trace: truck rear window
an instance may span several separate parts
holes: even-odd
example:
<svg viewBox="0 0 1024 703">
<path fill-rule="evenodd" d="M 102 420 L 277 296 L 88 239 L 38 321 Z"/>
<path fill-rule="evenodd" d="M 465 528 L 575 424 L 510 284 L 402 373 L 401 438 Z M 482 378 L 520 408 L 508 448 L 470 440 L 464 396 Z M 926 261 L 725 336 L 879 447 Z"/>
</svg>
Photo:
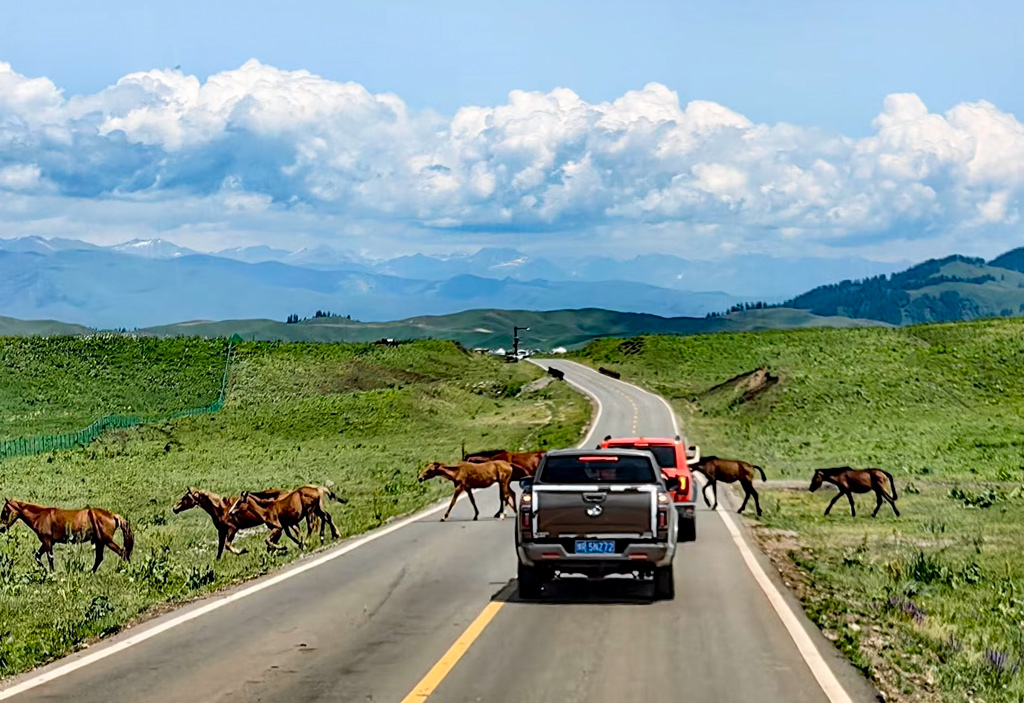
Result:
<svg viewBox="0 0 1024 703">
<path fill-rule="evenodd" d="M 539 477 L 539 482 L 558 484 L 619 483 L 653 483 L 658 480 L 650 463 L 646 458 L 634 456 L 606 456 L 596 457 L 591 460 L 584 456 L 549 456 Z"/>
<path fill-rule="evenodd" d="M 646 446 L 638 447 L 633 445 L 621 444 L 615 444 L 616 447 L 645 450 L 650 452 L 654 455 L 658 465 L 661 468 L 668 468 L 672 469 L 677 468 L 676 455 L 676 450 L 674 446 Z"/>
</svg>

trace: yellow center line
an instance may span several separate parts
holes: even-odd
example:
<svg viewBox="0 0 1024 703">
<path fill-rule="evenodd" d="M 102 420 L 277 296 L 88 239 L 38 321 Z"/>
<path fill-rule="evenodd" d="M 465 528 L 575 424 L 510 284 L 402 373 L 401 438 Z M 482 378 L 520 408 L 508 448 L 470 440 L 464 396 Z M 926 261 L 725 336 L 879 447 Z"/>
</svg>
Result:
<svg viewBox="0 0 1024 703">
<path fill-rule="evenodd" d="M 469 648 L 504 605 L 500 600 L 489 603 L 441 658 L 400 703 L 421 703 L 427 700 L 446 677 Z"/>
</svg>

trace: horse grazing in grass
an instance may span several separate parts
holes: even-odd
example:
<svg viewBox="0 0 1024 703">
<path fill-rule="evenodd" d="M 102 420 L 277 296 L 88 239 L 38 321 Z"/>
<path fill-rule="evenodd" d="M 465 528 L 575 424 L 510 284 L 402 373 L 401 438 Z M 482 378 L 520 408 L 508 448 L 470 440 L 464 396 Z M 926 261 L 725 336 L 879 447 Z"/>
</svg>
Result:
<svg viewBox="0 0 1024 703">
<path fill-rule="evenodd" d="M 323 497 L 329 497 L 340 503 L 347 503 L 346 499 L 337 497 L 331 490 L 320 486 L 303 486 L 278 498 L 262 500 L 252 493 L 245 491 L 230 509 L 228 516 L 232 518 L 246 511 L 254 513 L 272 531 L 266 540 L 268 549 L 286 549 L 277 543 L 284 533 L 302 549 L 305 545 L 293 532 L 294 528 L 314 514 L 320 521 L 320 538 L 323 543 L 323 531 L 325 523 L 331 527 L 332 539 L 339 536 L 330 514 L 322 507 Z"/>
<path fill-rule="evenodd" d="M 486 488 L 498 482 L 501 502 L 495 518 L 504 519 L 506 505 L 511 505 L 514 515 L 516 508 L 515 497 L 510 486 L 513 470 L 512 465 L 506 461 L 494 460 L 482 462 L 460 462 L 454 465 L 447 465 L 435 461 L 428 465 L 421 473 L 418 479 L 420 483 L 436 477 L 442 477 L 452 482 L 456 486 L 450 504 L 441 521 L 446 521 L 459 496 L 463 491 L 467 494 L 474 509 L 474 520 L 478 520 L 479 512 L 471 489 Z"/>
<path fill-rule="evenodd" d="M 87 508 L 79 510 L 66 510 L 54 507 L 45 507 L 8 498 L 0 512 L 0 533 L 5 532 L 19 519 L 35 532 L 42 544 L 34 557 L 42 567 L 42 556 L 46 554 L 50 570 L 54 571 L 53 545 L 59 543 L 76 543 L 91 542 L 95 547 L 95 560 L 92 572 L 96 572 L 103 560 L 105 548 L 109 548 L 126 562 L 130 561 L 134 543 L 134 535 L 128 520 L 121 516 L 99 508 Z M 114 542 L 113 537 L 118 528 L 122 531 L 123 548 Z"/>
<path fill-rule="evenodd" d="M 513 469 L 512 481 L 533 476 L 546 452 L 542 451 L 524 452 L 514 452 L 502 449 L 476 452 L 467 455 L 463 444 L 463 462 L 481 463 L 492 461 L 503 461 L 509 463 Z"/>
<path fill-rule="evenodd" d="M 176 514 L 198 507 L 204 510 L 210 517 L 218 533 L 218 543 L 217 560 L 221 559 L 225 548 L 234 554 L 244 554 L 246 550 L 240 550 L 233 546 L 232 541 L 238 530 L 260 526 L 264 524 L 262 519 L 251 510 L 245 509 L 229 517 L 230 508 L 239 501 L 240 496 L 223 497 L 213 492 L 189 487 L 179 501 L 173 506 L 172 511 Z M 265 500 L 276 499 L 287 493 L 287 490 L 269 490 L 251 493 L 258 499 Z M 307 517 L 308 536 L 311 536 L 318 523 L 317 516 L 311 513 Z"/>
<path fill-rule="evenodd" d="M 721 481 L 727 483 L 739 482 L 744 490 L 745 497 L 737 513 L 743 513 L 750 497 L 754 498 L 757 516 L 761 516 L 762 512 L 759 503 L 759 496 L 753 485 L 756 471 L 760 473 L 762 481 L 767 481 L 762 468 L 739 460 L 724 459 L 713 456 L 706 456 L 701 459 L 692 469 L 701 473 L 709 480 L 702 490 L 702 495 L 706 504 L 714 510 L 718 506 L 717 493 L 717 483 Z M 712 506 L 706 495 L 708 486 L 712 488 L 714 496 L 714 505 Z"/>
<path fill-rule="evenodd" d="M 871 517 L 876 517 L 883 503 L 883 499 L 889 503 L 897 518 L 900 514 L 894 503 L 898 497 L 893 477 L 889 472 L 876 468 L 858 470 L 850 467 L 836 467 L 838 468 L 819 469 L 814 472 L 809 490 L 814 493 L 825 481 L 834 485 L 840 490 L 826 508 L 824 515 L 828 515 L 834 504 L 845 494 L 848 498 L 852 516 L 856 517 L 853 493 L 866 493 L 875 491 L 877 503 Z M 887 490 L 887 484 L 891 491 L 891 496 Z"/>
</svg>

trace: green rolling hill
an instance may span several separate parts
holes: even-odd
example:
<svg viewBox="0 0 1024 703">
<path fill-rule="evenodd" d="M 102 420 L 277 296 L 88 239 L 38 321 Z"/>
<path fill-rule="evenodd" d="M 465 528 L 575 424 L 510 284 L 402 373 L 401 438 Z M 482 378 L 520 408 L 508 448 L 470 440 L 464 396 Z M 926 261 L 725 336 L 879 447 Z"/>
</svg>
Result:
<svg viewBox="0 0 1024 703">
<path fill-rule="evenodd" d="M 139 333 L 160 336 L 226 337 L 237 333 L 245 339 L 329 342 L 364 342 L 387 338 L 406 340 L 432 338 L 453 339 L 470 348 L 498 348 L 511 346 L 513 325 L 531 328 L 522 335 L 522 345 L 527 348 L 547 350 L 560 346 L 575 347 L 597 338 L 612 336 L 633 336 L 639 334 L 695 334 L 720 331 L 747 331 L 784 328 L 877 326 L 883 324 L 873 320 L 856 320 L 843 317 L 821 317 L 802 310 L 774 308 L 741 312 L 718 318 L 667 317 L 593 309 L 547 311 L 503 310 L 472 310 L 448 315 L 416 317 L 398 321 L 365 323 L 336 317 L 313 319 L 291 324 L 270 320 L 195 321 L 144 329 Z"/>
</svg>

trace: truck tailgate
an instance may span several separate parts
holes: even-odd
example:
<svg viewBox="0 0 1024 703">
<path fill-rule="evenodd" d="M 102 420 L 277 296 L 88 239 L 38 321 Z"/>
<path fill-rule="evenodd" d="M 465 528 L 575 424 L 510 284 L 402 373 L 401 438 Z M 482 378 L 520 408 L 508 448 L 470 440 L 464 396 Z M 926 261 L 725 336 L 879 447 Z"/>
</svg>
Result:
<svg viewBox="0 0 1024 703">
<path fill-rule="evenodd" d="M 552 488 L 536 486 L 534 509 L 536 515 L 538 536 L 545 535 L 552 537 L 595 535 L 652 535 L 655 528 L 656 495 L 649 487 L 604 489 L 596 487 L 573 487 L 570 491 L 560 486 Z"/>
</svg>

